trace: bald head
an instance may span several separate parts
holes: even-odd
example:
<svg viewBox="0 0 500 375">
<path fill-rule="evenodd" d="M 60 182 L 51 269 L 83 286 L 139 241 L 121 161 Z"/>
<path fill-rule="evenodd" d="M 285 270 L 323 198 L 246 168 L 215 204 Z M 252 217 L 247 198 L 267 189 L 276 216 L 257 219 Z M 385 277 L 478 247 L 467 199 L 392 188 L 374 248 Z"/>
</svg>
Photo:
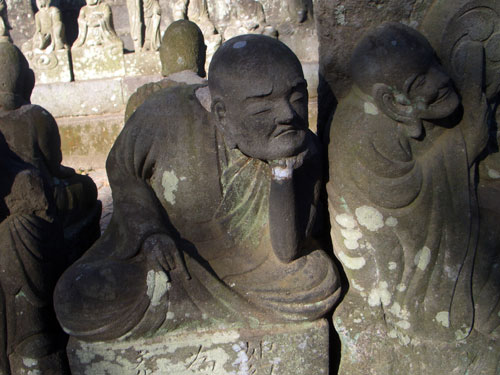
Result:
<svg viewBox="0 0 500 375">
<path fill-rule="evenodd" d="M 29 102 L 29 98 L 34 85 L 34 74 L 29 68 L 27 60 L 18 48 L 10 42 L 0 42 L 0 66 L 3 66 L 0 70 L 0 109 L 11 110 L 17 108 L 23 104 Z"/>
<path fill-rule="evenodd" d="M 406 91 L 409 79 L 425 71 L 434 61 L 434 52 L 427 39 L 414 29 L 399 23 L 385 23 L 371 30 L 357 45 L 352 55 L 350 63 L 351 75 L 355 84 L 369 95 L 374 84 L 383 83 L 390 86 L 399 91 Z"/>
<path fill-rule="evenodd" d="M 248 96 L 264 94 L 272 90 L 270 77 L 283 76 L 279 78 L 286 81 L 291 72 L 299 72 L 303 76 L 301 64 L 295 54 L 284 44 L 276 39 L 261 35 L 249 34 L 235 37 L 224 43 L 215 53 L 210 64 L 208 81 L 212 95 L 231 95 L 236 91 L 244 90 L 248 92 Z"/>
<path fill-rule="evenodd" d="M 160 58 L 162 66 L 162 75 L 166 76 L 186 70 L 193 71 L 201 77 L 205 77 L 205 72 L 204 68 L 206 55 L 206 48 L 202 32 L 196 24 L 187 20 L 179 20 L 170 24 L 163 36 L 160 48 Z"/>
</svg>

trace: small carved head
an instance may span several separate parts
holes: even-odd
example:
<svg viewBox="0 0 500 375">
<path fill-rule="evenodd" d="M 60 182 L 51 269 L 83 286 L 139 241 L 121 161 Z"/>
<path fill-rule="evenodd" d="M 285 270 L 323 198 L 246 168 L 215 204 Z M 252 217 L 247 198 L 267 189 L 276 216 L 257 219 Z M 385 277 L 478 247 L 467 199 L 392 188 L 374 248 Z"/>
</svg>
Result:
<svg viewBox="0 0 500 375">
<path fill-rule="evenodd" d="M 459 98 L 448 75 L 436 59 L 432 48 L 424 36 L 407 26 L 397 23 L 386 23 L 372 30 L 360 41 L 355 49 L 351 58 L 351 73 L 354 83 L 366 94 L 371 96 L 379 109 L 386 115 L 396 121 L 405 125 L 408 136 L 418 138 L 422 131 L 422 120 L 430 120 L 441 119 L 449 116 L 455 111 L 459 104 Z"/>
<path fill-rule="evenodd" d="M 223 44 L 214 55 L 210 65 L 208 82 L 212 99 L 212 112 L 218 128 L 221 132 L 228 148 L 237 148 L 247 156 L 264 160 L 274 160 L 294 156 L 304 150 L 308 123 L 308 101 L 307 84 L 304 78 L 301 65 L 294 53 L 283 43 L 271 37 L 253 34 L 235 37 Z"/>
<path fill-rule="evenodd" d="M 196 72 L 201 78 L 206 75 L 204 66 L 206 58 L 206 47 L 203 35 L 199 27 L 193 22 L 186 20 L 179 20 L 170 24 L 163 36 L 160 47 L 160 58 L 162 66 L 162 75 L 167 76 L 174 73 L 186 70 L 190 70 Z"/>
<path fill-rule="evenodd" d="M 50 6 L 51 0 L 36 0 L 36 3 L 39 10 L 43 8 L 48 8 Z"/>
<path fill-rule="evenodd" d="M 101 0 L 86 0 L 86 4 L 89 6 L 95 6 L 99 4 L 100 4 Z"/>
</svg>

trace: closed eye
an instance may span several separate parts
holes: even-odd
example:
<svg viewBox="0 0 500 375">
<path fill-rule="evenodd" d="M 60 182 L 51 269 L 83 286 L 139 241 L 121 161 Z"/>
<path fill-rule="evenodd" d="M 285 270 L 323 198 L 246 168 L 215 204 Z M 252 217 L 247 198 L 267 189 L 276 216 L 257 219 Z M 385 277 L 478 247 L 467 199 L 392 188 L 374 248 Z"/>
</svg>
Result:
<svg viewBox="0 0 500 375">
<path fill-rule="evenodd" d="M 268 112 L 271 111 L 271 108 L 269 108 L 265 107 L 267 108 L 262 108 L 254 110 L 251 114 L 253 116 L 260 115 Z"/>
</svg>

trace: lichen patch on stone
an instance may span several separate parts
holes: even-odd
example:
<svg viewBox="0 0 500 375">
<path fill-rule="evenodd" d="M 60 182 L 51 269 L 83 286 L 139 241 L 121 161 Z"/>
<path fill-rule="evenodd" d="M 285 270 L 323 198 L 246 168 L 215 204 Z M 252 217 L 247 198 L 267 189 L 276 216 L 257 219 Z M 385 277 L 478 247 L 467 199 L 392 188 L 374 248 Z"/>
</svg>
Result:
<svg viewBox="0 0 500 375">
<path fill-rule="evenodd" d="M 419 250 L 415 256 L 414 261 L 415 264 L 420 270 L 425 271 L 430 261 L 431 253 L 430 249 L 426 246 L 425 246 L 420 250 Z"/>
<path fill-rule="evenodd" d="M 376 231 L 384 226 L 383 216 L 376 208 L 364 205 L 365 206 L 358 207 L 355 211 L 356 216 L 359 223 L 366 228 L 371 231 Z"/>
<path fill-rule="evenodd" d="M 442 311 L 437 313 L 435 318 L 437 322 L 441 324 L 444 327 L 449 328 L 449 312 L 447 311 Z"/>
<path fill-rule="evenodd" d="M 378 115 L 379 113 L 378 109 L 374 104 L 369 102 L 365 102 L 364 105 L 364 112 L 371 115 Z"/>
<path fill-rule="evenodd" d="M 366 264 L 366 260 L 362 257 L 351 257 L 347 255 L 344 252 L 340 251 L 337 253 L 339 259 L 343 264 L 344 266 L 350 269 L 356 270 L 360 269 Z"/>
<path fill-rule="evenodd" d="M 178 187 L 179 180 L 173 171 L 166 171 L 163 173 L 162 180 L 162 185 L 164 189 L 164 194 L 163 194 L 166 201 L 173 205 L 175 204 L 175 199 L 176 201 L 175 194 L 173 194 L 177 191 Z"/>
</svg>

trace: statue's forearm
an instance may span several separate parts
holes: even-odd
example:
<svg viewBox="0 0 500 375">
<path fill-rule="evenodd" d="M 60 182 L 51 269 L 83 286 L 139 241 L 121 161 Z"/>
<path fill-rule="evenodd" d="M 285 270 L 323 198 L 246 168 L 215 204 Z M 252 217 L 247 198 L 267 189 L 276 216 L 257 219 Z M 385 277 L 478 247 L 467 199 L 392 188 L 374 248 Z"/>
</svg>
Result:
<svg viewBox="0 0 500 375">
<path fill-rule="evenodd" d="M 275 167 L 273 171 L 273 176 L 271 183 L 269 206 L 269 216 L 271 243 L 275 254 L 280 261 L 285 262 L 291 262 L 297 255 L 301 239 L 301 235 L 298 226 L 298 216 L 294 185 L 293 171 L 289 170 L 289 175 L 286 175 L 288 170 L 284 168 Z M 276 169 L 278 173 L 274 172 Z"/>
</svg>

